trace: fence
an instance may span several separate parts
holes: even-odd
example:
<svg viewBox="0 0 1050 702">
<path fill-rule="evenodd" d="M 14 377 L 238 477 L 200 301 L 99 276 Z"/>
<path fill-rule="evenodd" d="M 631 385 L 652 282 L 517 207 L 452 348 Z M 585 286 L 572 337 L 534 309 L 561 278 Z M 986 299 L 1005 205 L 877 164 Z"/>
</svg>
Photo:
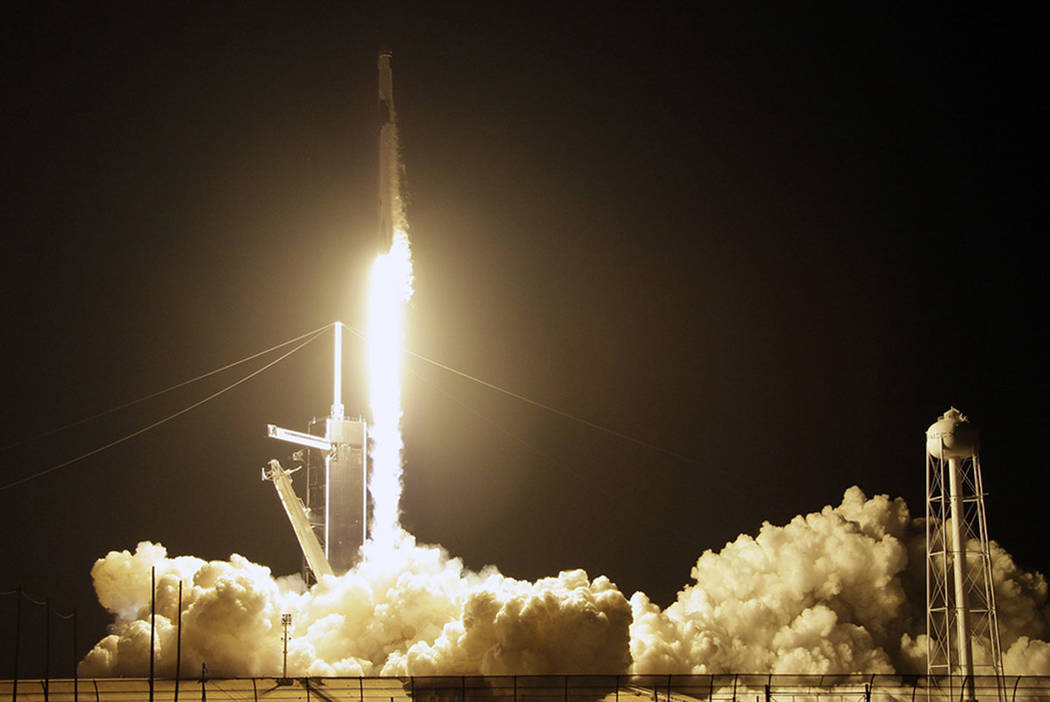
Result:
<svg viewBox="0 0 1050 702">
<path fill-rule="evenodd" d="M 278 678 L 156 679 L 151 687 L 149 678 L 31 679 L 0 681 L 0 702 L 180 702 L 316 702 L 576 702 L 965 702 L 959 678 L 887 675 L 803 675 L 725 674 L 721 675 L 517 676 L 457 676 Z M 975 676 L 976 702 L 1050 702 L 1050 676 L 1011 676 L 998 680 L 991 676 Z"/>
</svg>

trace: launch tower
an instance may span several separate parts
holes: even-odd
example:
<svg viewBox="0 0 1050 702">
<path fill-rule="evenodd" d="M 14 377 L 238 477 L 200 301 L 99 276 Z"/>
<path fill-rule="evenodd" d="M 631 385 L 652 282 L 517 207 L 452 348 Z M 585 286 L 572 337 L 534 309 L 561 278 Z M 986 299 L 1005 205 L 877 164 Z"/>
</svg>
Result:
<svg viewBox="0 0 1050 702">
<path fill-rule="evenodd" d="M 306 460 L 308 500 L 306 505 L 297 497 L 291 483 L 290 475 L 298 469 L 286 470 L 274 459 L 263 470 L 263 480 L 272 480 L 301 547 L 307 567 L 315 580 L 325 574 L 342 574 L 355 565 L 367 535 L 367 474 L 366 455 L 367 427 L 363 419 L 351 420 L 345 418 L 341 400 L 342 340 L 342 322 L 335 322 L 334 329 L 333 400 L 330 416 L 324 420 L 325 432 L 323 436 L 268 425 L 268 436 L 320 452 L 324 456 L 323 469 Z"/>
<path fill-rule="evenodd" d="M 974 675 L 995 675 L 999 702 L 1005 701 L 1001 652 L 979 457 L 977 431 L 954 406 L 928 428 L 926 438 L 926 501 L 927 655 L 929 676 L 945 677 L 949 688 L 949 699 L 976 701 Z M 980 649 L 977 664 L 974 655 L 975 645 Z"/>
</svg>

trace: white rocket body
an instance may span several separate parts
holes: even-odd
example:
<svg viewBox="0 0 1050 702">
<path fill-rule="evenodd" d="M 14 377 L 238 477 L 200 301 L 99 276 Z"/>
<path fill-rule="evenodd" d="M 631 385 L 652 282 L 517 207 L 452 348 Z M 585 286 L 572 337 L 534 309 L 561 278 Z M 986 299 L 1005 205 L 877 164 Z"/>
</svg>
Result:
<svg viewBox="0 0 1050 702">
<path fill-rule="evenodd" d="M 395 230 L 402 224 L 402 203 L 400 191 L 400 169 L 395 107 L 393 99 L 392 76 L 390 63 L 391 53 L 385 50 L 379 53 L 378 60 L 379 154 L 378 225 L 379 238 L 378 243 L 379 253 L 384 253 L 390 250 Z"/>
</svg>

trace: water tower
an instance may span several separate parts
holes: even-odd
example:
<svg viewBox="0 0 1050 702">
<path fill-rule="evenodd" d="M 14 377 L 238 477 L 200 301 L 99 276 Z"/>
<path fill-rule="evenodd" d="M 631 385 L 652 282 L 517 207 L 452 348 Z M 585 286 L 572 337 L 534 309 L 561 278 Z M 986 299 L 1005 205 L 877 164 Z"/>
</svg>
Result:
<svg viewBox="0 0 1050 702">
<path fill-rule="evenodd" d="M 948 686 L 949 699 L 976 700 L 974 675 L 995 676 L 998 699 L 1004 700 L 1001 654 L 979 455 L 978 433 L 963 414 L 953 407 L 928 428 L 926 437 L 927 649 L 928 675 L 943 678 Z"/>
</svg>

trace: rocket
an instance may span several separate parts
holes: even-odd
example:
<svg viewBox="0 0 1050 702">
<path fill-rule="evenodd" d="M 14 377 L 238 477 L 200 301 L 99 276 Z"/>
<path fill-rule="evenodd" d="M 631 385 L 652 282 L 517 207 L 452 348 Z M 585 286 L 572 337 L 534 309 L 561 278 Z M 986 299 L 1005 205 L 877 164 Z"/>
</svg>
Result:
<svg viewBox="0 0 1050 702">
<path fill-rule="evenodd" d="M 378 70 L 379 137 L 378 142 L 379 155 L 378 164 L 379 169 L 378 210 L 378 243 L 379 253 L 384 253 L 390 250 L 395 230 L 403 225 L 403 208 L 400 187 L 400 171 L 397 132 L 393 95 L 391 65 L 391 52 L 385 49 L 379 52 L 377 64 Z"/>
</svg>

